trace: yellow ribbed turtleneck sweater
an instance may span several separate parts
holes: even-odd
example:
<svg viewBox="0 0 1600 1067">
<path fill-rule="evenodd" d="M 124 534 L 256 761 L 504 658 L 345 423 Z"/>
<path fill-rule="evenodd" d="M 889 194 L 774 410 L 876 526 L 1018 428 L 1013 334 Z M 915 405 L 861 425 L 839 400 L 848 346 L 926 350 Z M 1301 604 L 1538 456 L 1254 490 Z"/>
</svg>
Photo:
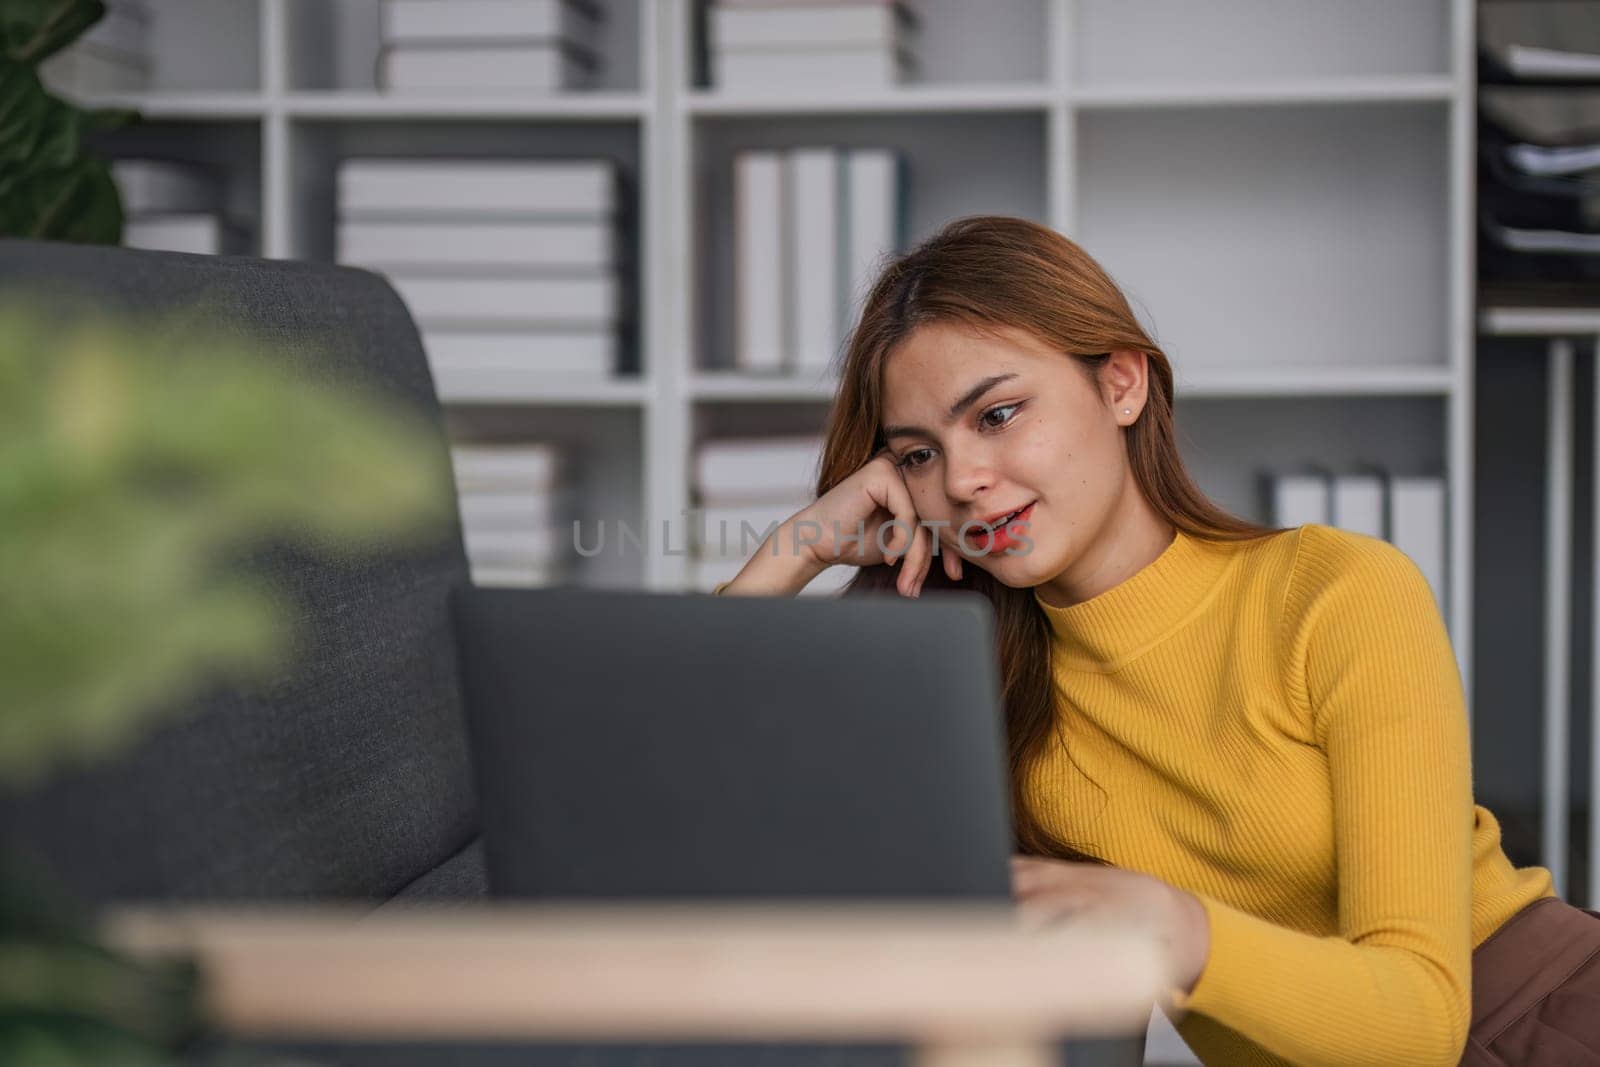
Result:
<svg viewBox="0 0 1600 1067">
<path fill-rule="evenodd" d="M 1179 1032 L 1206 1064 L 1455 1065 L 1470 1023 L 1471 951 L 1525 904 L 1554 892 L 1547 870 L 1512 867 L 1501 848 L 1498 822 L 1472 798 L 1468 725 L 1457 664 L 1428 584 L 1411 560 L 1386 542 L 1318 524 L 1242 542 L 1215 542 L 1179 532 L 1160 557 L 1112 589 L 1069 608 L 1044 607 L 1052 626 L 1059 737 L 1027 775 L 1026 796 L 1047 830 L 1120 867 L 1148 873 L 1199 896 L 1210 920 L 1210 958 L 1191 993 L 1177 996 Z"/>
</svg>

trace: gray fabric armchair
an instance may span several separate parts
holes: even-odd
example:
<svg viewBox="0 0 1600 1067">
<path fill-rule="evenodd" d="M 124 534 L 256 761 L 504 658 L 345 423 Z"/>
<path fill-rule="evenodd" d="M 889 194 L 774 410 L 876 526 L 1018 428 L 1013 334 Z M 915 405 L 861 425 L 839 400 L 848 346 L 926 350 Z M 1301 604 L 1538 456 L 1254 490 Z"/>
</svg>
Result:
<svg viewBox="0 0 1600 1067">
<path fill-rule="evenodd" d="M 269 899 L 374 900 L 410 895 L 471 897 L 486 892 L 446 602 L 447 589 L 468 579 L 459 529 L 425 550 L 338 567 L 284 548 L 263 549 L 245 564 L 262 572 L 297 605 L 301 647 L 292 673 L 268 692 L 214 691 L 182 718 L 109 766 L 66 775 L 29 794 L 0 799 L 0 841 L 38 860 L 85 899 Z M 26 291 L 36 299 L 89 299 L 102 307 L 137 312 L 200 308 L 210 328 L 248 331 L 313 355 L 308 372 L 382 391 L 425 414 L 438 429 L 437 447 L 447 449 L 440 411 L 417 333 L 402 302 L 382 278 L 360 271 L 279 261 L 183 255 L 24 241 L 0 241 L 0 295 Z"/>
</svg>

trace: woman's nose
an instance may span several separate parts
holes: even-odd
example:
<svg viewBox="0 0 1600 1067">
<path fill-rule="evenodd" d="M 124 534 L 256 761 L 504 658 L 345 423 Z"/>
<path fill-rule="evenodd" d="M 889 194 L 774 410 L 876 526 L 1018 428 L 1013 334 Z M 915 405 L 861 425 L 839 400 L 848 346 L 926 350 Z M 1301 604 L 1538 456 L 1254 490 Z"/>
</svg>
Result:
<svg viewBox="0 0 1600 1067">
<path fill-rule="evenodd" d="M 947 495 L 954 501 L 964 503 L 973 501 L 995 484 L 993 466 L 982 450 L 967 449 L 963 450 L 951 450 L 946 453 L 945 478 Z"/>
</svg>

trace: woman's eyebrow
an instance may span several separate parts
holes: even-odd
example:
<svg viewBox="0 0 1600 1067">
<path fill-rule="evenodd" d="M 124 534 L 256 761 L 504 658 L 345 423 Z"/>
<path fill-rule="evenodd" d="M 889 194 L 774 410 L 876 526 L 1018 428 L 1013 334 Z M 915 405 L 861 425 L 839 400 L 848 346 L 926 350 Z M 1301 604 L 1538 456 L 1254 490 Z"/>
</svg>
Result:
<svg viewBox="0 0 1600 1067">
<path fill-rule="evenodd" d="M 945 420 L 946 424 L 954 421 L 988 392 L 997 385 L 1018 377 L 1014 372 L 986 377 L 980 381 L 951 405 Z M 931 436 L 926 430 L 920 427 L 901 425 L 884 428 L 883 435 L 885 439 L 903 436 Z"/>
</svg>

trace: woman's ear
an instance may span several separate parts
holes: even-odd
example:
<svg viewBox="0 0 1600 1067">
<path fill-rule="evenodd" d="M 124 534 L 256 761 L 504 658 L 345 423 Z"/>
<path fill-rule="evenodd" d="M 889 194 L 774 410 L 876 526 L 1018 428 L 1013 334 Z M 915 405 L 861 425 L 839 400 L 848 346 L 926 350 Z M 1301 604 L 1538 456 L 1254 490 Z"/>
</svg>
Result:
<svg viewBox="0 0 1600 1067">
<path fill-rule="evenodd" d="M 1101 370 L 1101 388 L 1106 403 L 1120 423 L 1126 424 L 1136 420 L 1140 414 L 1147 399 L 1148 379 L 1148 357 L 1143 351 L 1124 349 L 1111 352 Z"/>
</svg>

